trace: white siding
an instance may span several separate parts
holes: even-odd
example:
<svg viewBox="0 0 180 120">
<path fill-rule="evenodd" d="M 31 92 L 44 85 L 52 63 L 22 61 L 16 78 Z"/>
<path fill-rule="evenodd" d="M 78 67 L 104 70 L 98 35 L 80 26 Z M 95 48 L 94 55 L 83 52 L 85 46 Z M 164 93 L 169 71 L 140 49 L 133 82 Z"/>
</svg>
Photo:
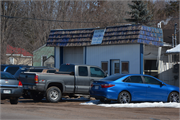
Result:
<svg viewBox="0 0 180 120">
<path fill-rule="evenodd" d="M 83 47 L 64 47 L 63 50 L 63 63 L 76 63 L 83 64 Z"/>
<path fill-rule="evenodd" d="M 140 72 L 140 44 L 127 44 L 125 45 L 118 45 L 100 46 L 93 46 L 87 47 L 86 58 L 86 64 L 95 65 L 101 67 L 101 62 L 104 61 L 108 61 L 108 73 L 110 73 L 110 60 L 113 59 L 119 59 L 120 61 L 120 74 L 121 72 L 121 61 L 129 61 L 129 73 L 135 74 L 139 74 Z"/>
</svg>

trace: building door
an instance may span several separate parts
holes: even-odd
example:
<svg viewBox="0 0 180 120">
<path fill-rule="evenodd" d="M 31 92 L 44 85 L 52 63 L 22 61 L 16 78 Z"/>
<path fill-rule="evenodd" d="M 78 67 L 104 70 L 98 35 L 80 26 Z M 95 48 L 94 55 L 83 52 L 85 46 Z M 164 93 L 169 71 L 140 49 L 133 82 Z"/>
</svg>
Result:
<svg viewBox="0 0 180 120">
<path fill-rule="evenodd" d="M 156 64 L 157 60 L 144 60 L 144 74 L 150 75 L 155 77 L 158 78 L 158 71 L 157 62 Z"/>
<path fill-rule="evenodd" d="M 120 60 L 111 60 L 111 75 L 115 74 L 120 73 Z"/>
</svg>

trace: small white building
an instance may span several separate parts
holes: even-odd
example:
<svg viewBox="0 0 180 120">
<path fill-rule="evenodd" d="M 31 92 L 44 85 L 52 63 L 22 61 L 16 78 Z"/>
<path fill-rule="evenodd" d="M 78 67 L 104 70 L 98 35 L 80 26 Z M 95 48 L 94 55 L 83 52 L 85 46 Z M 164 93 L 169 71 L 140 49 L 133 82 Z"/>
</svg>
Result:
<svg viewBox="0 0 180 120">
<path fill-rule="evenodd" d="M 169 84 L 173 84 L 171 79 L 166 79 L 168 75 L 163 73 L 167 68 L 166 64 L 168 61 L 168 57 L 166 54 L 166 50 L 170 48 L 163 45 L 163 36 L 162 29 L 159 28 L 149 27 L 141 25 L 125 25 L 121 26 L 114 26 L 103 28 L 98 28 L 76 29 L 66 29 L 64 30 L 60 29 L 55 30 L 51 30 L 46 46 L 50 46 L 55 48 L 54 52 L 55 58 L 55 67 L 59 68 L 61 64 L 66 63 L 74 63 L 94 65 L 101 67 L 105 71 L 110 75 L 118 73 L 144 74 L 148 74 L 156 77 L 164 81 Z M 166 67 L 166 69 L 161 69 L 162 65 Z"/>
</svg>

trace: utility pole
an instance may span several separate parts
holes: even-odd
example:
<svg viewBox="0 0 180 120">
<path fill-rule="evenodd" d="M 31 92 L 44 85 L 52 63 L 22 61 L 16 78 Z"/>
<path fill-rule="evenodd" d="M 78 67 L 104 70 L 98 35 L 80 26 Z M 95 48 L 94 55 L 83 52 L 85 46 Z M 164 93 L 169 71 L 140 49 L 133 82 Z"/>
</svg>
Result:
<svg viewBox="0 0 180 120">
<path fill-rule="evenodd" d="M 175 48 L 177 44 L 176 31 L 177 23 L 175 23 L 174 30 L 174 46 Z"/>
</svg>

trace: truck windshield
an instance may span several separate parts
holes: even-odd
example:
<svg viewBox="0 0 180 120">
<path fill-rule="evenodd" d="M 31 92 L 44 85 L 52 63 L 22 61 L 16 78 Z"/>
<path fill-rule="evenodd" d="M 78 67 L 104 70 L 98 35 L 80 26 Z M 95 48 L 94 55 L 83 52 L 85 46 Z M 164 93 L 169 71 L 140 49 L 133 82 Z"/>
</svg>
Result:
<svg viewBox="0 0 180 120">
<path fill-rule="evenodd" d="M 62 72 L 74 72 L 75 65 L 61 65 L 59 71 Z"/>
</svg>

